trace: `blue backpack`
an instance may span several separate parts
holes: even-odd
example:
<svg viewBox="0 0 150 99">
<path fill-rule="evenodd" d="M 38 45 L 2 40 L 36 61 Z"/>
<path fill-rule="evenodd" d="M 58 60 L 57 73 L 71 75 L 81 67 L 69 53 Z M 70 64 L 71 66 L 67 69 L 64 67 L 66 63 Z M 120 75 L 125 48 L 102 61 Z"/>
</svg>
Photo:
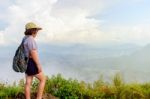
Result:
<svg viewBox="0 0 150 99">
<path fill-rule="evenodd" d="M 13 66 L 12 66 L 14 71 L 17 72 L 21 72 L 22 73 L 26 71 L 27 70 L 27 66 L 29 58 L 25 56 L 25 52 L 23 43 L 25 39 L 23 39 L 22 42 L 17 49 L 15 53 L 15 56 L 13 58 Z"/>
</svg>

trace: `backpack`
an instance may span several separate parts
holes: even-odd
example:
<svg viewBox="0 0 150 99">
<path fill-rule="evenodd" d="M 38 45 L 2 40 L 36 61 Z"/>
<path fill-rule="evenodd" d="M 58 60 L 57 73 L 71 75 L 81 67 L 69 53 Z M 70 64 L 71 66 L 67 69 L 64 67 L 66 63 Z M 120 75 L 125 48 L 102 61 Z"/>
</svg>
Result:
<svg viewBox="0 0 150 99">
<path fill-rule="evenodd" d="M 23 38 L 22 42 L 17 49 L 15 53 L 15 56 L 13 58 L 13 66 L 12 66 L 14 71 L 17 72 L 21 72 L 22 73 L 26 71 L 29 58 L 25 56 L 24 46 L 23 43 L 24 39 Z"/>
</svg>

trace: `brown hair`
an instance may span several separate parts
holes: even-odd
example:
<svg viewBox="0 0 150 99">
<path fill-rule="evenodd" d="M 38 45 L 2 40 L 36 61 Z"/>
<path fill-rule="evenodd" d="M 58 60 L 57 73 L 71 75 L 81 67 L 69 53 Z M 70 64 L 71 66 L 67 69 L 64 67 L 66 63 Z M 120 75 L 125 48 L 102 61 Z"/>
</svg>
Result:
<svg viewBox="0 0 150 99">
<path fill-rule="evenodd" d="M 35 28 L 31 28 L 33 29 L 26 29 L 24 33 L 26 35 L 32 35 L 34 33 L 36 33 L 34 32 L 38 30 Z"/>
</svg>

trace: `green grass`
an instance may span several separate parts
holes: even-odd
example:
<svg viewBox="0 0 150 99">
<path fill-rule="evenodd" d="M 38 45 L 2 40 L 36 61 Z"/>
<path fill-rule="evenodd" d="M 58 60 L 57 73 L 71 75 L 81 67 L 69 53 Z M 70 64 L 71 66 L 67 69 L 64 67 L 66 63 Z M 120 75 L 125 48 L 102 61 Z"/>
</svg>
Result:
<svg viewBox="0 0 150 99">
<path fill-rule="evenodd" d="M 23 93 L 23 89 L 19 86 L 8 86 L 7 84 L 7 86 L 3 84 L 0 84 L 0 99 L 5 99 L 13 97 L 15 98 L 19 93 Z"/>
<path fill-rule="evenodd" d="M 119 74 L 116 74 L 113 78 L 111 83 L 105 82 L 104 81 L 101 76 L 99 80 L 97 80 L 92 83 L 87 83 L 83 81 L 79 82 L 78 80 L 74 79 L 66 79 L 61 76 L 61 74 L 58 74 L 58 75 L 50 77 L 48 77 L 45 88 L 44 93 L 48 94 L 52 94 L 52 95 L 60 98 L 61 99 L 150 99 L 150 82 L 146 83 L 124 83 L 124 82 L 122 78 Z M 18 94 L 22 94 L 23 96 L 24 86 L 24 81 L 22 80 L 21 79 L 18 85 L 15 84 L 11 85 L 0 84 L 0 99 L 14 99 L 19 96 L 18 95 Z M 34 80 L 32 86 L 32 93 L 35 93 L 39 82 L 36 80 Z"/>
</svg>

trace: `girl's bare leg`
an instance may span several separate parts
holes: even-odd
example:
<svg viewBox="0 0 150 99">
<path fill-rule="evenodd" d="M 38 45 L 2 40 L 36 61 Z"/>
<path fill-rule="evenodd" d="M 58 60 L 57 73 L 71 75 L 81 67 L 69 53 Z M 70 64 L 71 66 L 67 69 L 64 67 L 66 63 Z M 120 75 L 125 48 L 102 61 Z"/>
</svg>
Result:
<svg viewBox="0 0 150 99">
<path fill-rule="evenodd" d="M 42 95 L 44 90 L 46 79 L 46 78 L 43 72 L 38 73 L 40 74 L 35 75 L 35 76 L 40 82 L 38 87 L 37 98 L 38 99 L 42 99 Z"/>
<path fill-rule="evenodd" d="M 30 88 L 32 83 L 33 77 L 34 76 L 30 76 L 26 75 L 26 79 L 25 88 L 25 95 L 26 99 L 31 99 L 30 94 Z"/>
</svg>

